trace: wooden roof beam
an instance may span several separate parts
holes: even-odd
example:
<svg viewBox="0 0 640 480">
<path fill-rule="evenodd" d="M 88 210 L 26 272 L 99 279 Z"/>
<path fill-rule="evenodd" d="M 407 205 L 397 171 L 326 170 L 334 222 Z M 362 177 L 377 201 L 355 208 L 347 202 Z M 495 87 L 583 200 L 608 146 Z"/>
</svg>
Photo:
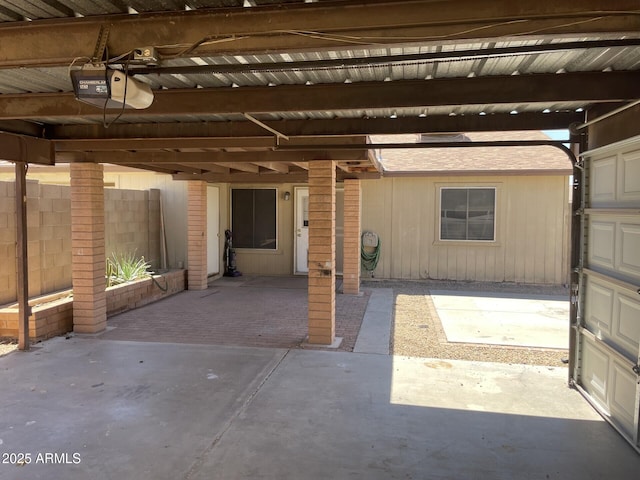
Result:
<svg viewBox="0 0 640 480">
<path fill-rule="evenodd" d="M 218 164 L 227 168 L 232 164 L 245 163 L 254 163 L 273 170 L 283 169 L 283 162 L 298 162 L 320 160 L 366 160 L 368 156 L 365 144 L 363 144 L 363 149 L 323 150 L 320 144 L 317 150 L 304 150 L 284 152 L 271 151 L 237 152 L 212 151 L 208 152 L 162 152 L 145 150 L 133 152 L 127 152 L 108 150 L 91 151 L 86 154 L 80 151 L 58 151 L 55 158 L 59 162 L 80 162 L 91 161 L 97 163 L 126 164 L 188 164 L 194 166 L 201 164 Z M 107 143 L 120 143 L 108 140 Z M 135 141 L 131 145 L 135 148 Z M 75 141 L 70 144 L 76 145 Z"/>
<path fill-rule="evenodd" d="M 463 78 L 445 78 L 383 82 L 358 82 L 351 84 L 285 85 L 274 87 L 225 87 L 202 89 L 177 89 L 156 91 L 153 104 L 147 109 L 123 113 L 124 120 L 129 113 L 136 116 L 228 114 L 251 110 L 256 113 L 287 112 L 305 112 L 443 106 L 502 104 L 540 104 L 542 109 L 545 105 L 561 102 L 608 102 L 634 100 L 640 96 L 640 71 L 624 72 L 600 72 L 518 75 Z M 37 94 L 8 94 L 0 96 L 0 119 L 29 119 L 79 116 L 86 119 L 102 120 L 102 109 L 75 100 L 72 93 L 41 93 Z M 274 144 L 273 137 L 264 143 Z"/>
<path fill-rule="evenodd" d="M 489 113 L 485 115 L 428 115 L 424 117 L 372 118 L 352 118 L 285 120 L 268 121 L 269 125 L 291 137 L 307 136 L 356 135 L 419 133 L 441 133 L 486 131 L 543 130 L 565 129 L 573 123 L 584 121 L 584 112 L 525 112 L 514 115 L 507 113 Z M 251 137 L 265 137 L 263 129 L 250 122 L 210 122 L 113 124 L 107 130 L 101 124 L 87 125 L 47 125 L 46 130 L 46 138 L 59 139 L 153 138 L 183 138 L 206 137 L 216 138 Z"/>
<path fill-rule="evenodd" d="M 237 170 L 241 172 L 244 172 L 256 174 L 260 173 L 260 167 L 251 163 L 230 162 L 223 164 L 233 170 Z"/>
<path fill-rule="evenodd" d="M 256 165 L 263 168 L 280 173 L 285 173 L 283 174 L 289 173 L 289 168 L 287 164 L 279 162 L 255 162 Z"/>
<path fill-rule="evenodd" d="M 461 0 L 454 2 L 443 0 L 400 0 L 392 2 L 348 2 L 300 4 L 257 8 L 213 9 L 132 15 L 116 15 L 5 23 L 0 26 L 0 68 L 31 66 L 69 65 L 75 57 L 91 57 L 101 26 L 108 25 L 110 29 L 108 44 L 110 55 L 116 57 L 143 46 L 159 46 L 161 53 L 183 56 L 298 51 L 305 49 L 338 49 L 356 46 L 406 43 L 413 39 L 423 43 L 475 39 L 486 39 L 512 37 L 538 38 L 545 34 L 560 37 L 640 31 L 640 17 L 629 13 L 638 11 L 637 0 L 540 0 L 536 2 L 500 2 L 498 6 L 494 0 Z"/>
<path fill-rule="evenodd" d="M 291 173 L 287 174 L 269 173 L 254 174 L 248 173 L 215 174 L 211 173 L 197 174 L 173 174 L 173 180 L 204 180 L 213 183 L 243 183 L 252 184 L 267 183 L 271 184 L 286 183 L 308 183 L 308 172 L 302 172 L 300 173 Z M 346 179 L 377 179 L 381 178 L 380 172 L 346 172 L 339 170 L 335 179 L 340 182 Z"/>
<path fill-rule="evenodd" d="M 0 132 L 0 160 L 47 165 L 53 165 L 55 162 L 55 154 L 53 144 L 51 141 L 12 133 Z"/>
</svg>

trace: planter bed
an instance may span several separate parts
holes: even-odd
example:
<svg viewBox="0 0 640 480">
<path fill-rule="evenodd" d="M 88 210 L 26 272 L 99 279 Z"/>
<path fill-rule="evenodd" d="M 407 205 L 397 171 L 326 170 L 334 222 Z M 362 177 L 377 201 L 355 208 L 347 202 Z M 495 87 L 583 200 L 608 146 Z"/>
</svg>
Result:
<svg viewBox="0 0 640 480">
<path fill-rule="evenodd" d="M 185 290 L 185 270 L 176 270 L 154 275 L 152 278 L 147 278 L 106 288 L 107 317 L 151 303 L 179 292 Z M 32 341 L 39 341 L 69 332 L 73 330 L 73 303 L 72 290 L 65 291 L 34 298 L 29 301 L 31 308 L 31 314 L 29 318 L 29 336 Z M 9 337 L 18 338 L 18 304 L 14 303 L 0 308 L 0 337 Z"/>
</svg>

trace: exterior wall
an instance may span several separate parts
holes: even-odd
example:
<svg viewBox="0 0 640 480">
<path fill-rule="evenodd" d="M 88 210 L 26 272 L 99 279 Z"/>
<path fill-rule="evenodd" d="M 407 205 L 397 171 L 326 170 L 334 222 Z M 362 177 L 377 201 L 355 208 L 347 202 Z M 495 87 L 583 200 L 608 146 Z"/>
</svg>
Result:
<svg viewBox="0 0 640 480">
<path fill-rule="evenodd" d="M 71 287 L 71 211 L 70 186 L 43 184 L 33 180 L 27 180 L 29 287 L 30 296 L 42 295 Z M 157 260 L 159 256 L 159 200 L 157 192 L 127 191 L 105 189 L 106 254 L 136 252 L 137 256 L 144 255 L 147 260 Z M 0 305 L 16 301 L 15 234 L 15 183 L 0 181 Z M 154 269 L 159 264 L 153 263 Z"/>
<path fill-rule="evenodd" d="M 362 231 L 374 231 L 379 235 L 381 243 L 380 261 L 374 274 L 376 278 L 409 279 L 436 279 L 544 284 L 563 284 L 568 282 L 569 189 L 567 176 L 539 176 L 465 177 L 450 177 L 396 178 L 362 182 L 363 200 Z M 496 213 L 496 242 L 488 243 L 464 242 L 442 242 L 438 240 L 439 205 L 438 186 L 497 186 Z"/>
<path fill-rule="evenodd" d="M 220 236 L 224 239 L 223 231 L 231 228 L 231 210 L 230 206 L 231 188 L 276 188 L 277 208 L 277 250 L 266 250 L 236 249 L 236 263 L 238 270 L 244 274 L 277 275 L 291 275 L 293 271 L 294 231 L 294 185 L 288 183 L 275 185 L 255 184 L 237 184 L 232 185 L 226 184 L 221 188 L 220 215 L 221 221 Z M 291 200 L 284 200 L 283 196 L 286 191 L 291 192 Z M 223 252 L 223 247 L 219 250 Z"/>
<path fill-rule="evenodd" d="M 295 204 L 294 187 L 307 187 L 307 184 L 286 184 L 228 184 L 220 185 L 220 235 L 221 239 L 220 251 L 222 255 L 224 244 L 224 231 L 231 228 L 231 210 L 230 206 L 231 188 L 275 188 L 278 203 L 277 220 L 277 228 L 278 242 L 276 251 L 241 249 L 236 248 L 236 261 L 238 270 L 245 274 L 274 275 L 292 275 L 294 268 L 293 264 L 294 258 Z M 336 193 L 336 271 L 342 274 L 343 254 L 343 229 L 344 193 L 339 183 Z M 290 200 L 284 200 L 283 195 L 288 191 L 291 195 Z M 221 272 L 224 267 L 221 263 Z"/>
<path fill-rule="evenodd" d="M 33 296 L 68 288 L 71 284 L 71 235 L 70 188 L 50 185 L 40 185 L 37 181 L 27 180 L 27 228 L 29 275 L 29 293 Z M 0 237 L 0 304 L 16 301 L 16 263 L 15 182 L 0 182 Z"/>
<path fill-rule="evenodd" d="M 167 250 L 166 255 L 166 268 L 181 268 L 187 266 L 187 181 L 174 181 L 170 175 L 147 172 L 137 170 L 125 173 L 115 173 L 105 169 L 105 184 L 111 184 L 118 189 L 141 190 L 156 189 L 160 191 L 160 200 L 163 218 Z M 160 210 L 158 210 L 158 218 L 160 215 Z M 160 235 L 163 233 L 158 230 Z"/>
<path fill-rule="evenodd" d="M 381 261 L 374 275 L 379 278 L 418 279 L 422 278 L 556 284 L 566 283 L 568 274 L 568 251 L 569 219 L 567 178 L 562 176 L 530 177 L 492 177 L 389 178 L 381 180 L 362 181 L 362 230 L 373 230 L 381 236 Z M 70 249 L 69 187 L 40 184 L 30 180 L 28 184 L 29 233 L 30 294 L 37 295 L 69 287 L 71 283 L 71 264 Z M 436 183 L 456 184 L 500 184 L 498 212 L 498 245 L 494 246 L 437 245 Z M 135 189 L 160 188 L 161 193 L 168 252 L 168 268 L 186 267 L 187 239 L 187 182 L 173 181 L 170 176 L 147 172 L 115 173 L 105 170 L 105 183 L 121 188 Z M 294 215 L 294 187 L 304 184 L 252 185 L 237 185 L 246 188 L 277 187 L 278 209 L 278 248 L 276 252 L 237 250 L 237 267 L 244 274 L 289 275 L 293 272 Z M 9 259 L 0 263 L 0 304 L 15 301 L 15 231 L 13 182 L 0 182 L 0 257 Z M 219 251 L 222 256 L 225 229 L 230 228 L 230 184 L 219 184 L 220 200 Z M 338 236 L 342 230 L 342 201 L 338 190 L 336 229 Z M 107 253 L 111 244 L 112 221 L 107 211 Z M 60 182 L 68 181 L 68 173 L 63 171 L 56 176 Z M 115 191 L 110 188 L 105 191 L 108 205 Z M 291 192 L 292 198 L 288 202 L 282 198 L 285 191 Z M 337 239 L 337 256 L 341 257 L 341 239 Z M 136 251 L 150 259 L 144 248 L 139 246 Z M 341 271 L 341 258 L 337 258 L 337 272 Z M 120 203 L 114 198 L 112 211 Z M 121 231 L 125 238 L 131 231 Z M 51 176 L 42 181 L 55 181 Z M 159 206 L 155 207 L 159 218 Z"/>
<path fill-rule="evenodd" d="M 156 189 L 160 191 L 167 245 L 167 268 L 183 268 L 187 262 L 187 220 L 186 216 L 187 206 L 187 184 L 183 181 L 173 181 L 171 175 L 157 173 L 123 167 L 116 167 L 104 165 L 104 182 L 107 189 L 142 190 Z M 28 178 L 38 180 L 40 184 L 69 185 L 70 180 L 68 166 L 44 167 L 34 165 L 29 168 Z M 14 166 L 9 167 L 0 167 L 0 182 L 14 182 Z M 221 253 L 224 239 L 222 239 L 220 249 Z M 0 216 L 4 207 L 0 206 Z M 0 188 L 0 199 L 3 192 Z M 159 209 L 157 215 L 161 215 Z"/>
<path fill-rule="evenodd" d="M 105 244 L 106 252 L 114 252 L 118 254 L 133 253 L 136 257 L 144 256 L 146 261 L 150 262 L 153 268 L 158 268 L 160 264 L 160 246 L 159 191 L 118 190 L 109 188 L 105 190 L 105 215 L 106 239 Z"/>
</svg>

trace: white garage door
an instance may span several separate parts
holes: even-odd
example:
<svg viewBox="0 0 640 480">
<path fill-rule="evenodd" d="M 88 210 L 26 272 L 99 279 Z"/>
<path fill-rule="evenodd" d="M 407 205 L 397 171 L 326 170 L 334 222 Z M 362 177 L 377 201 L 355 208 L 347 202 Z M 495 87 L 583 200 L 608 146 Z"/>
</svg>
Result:
<svg viewBox="0 0 640 480">
<path fill-rule="evenodd" d="M 640 254 L 640 137 L 588 152 L 583 156 L 585 169 L 584 178 L 585 194 L 583 214 L 582 265 L 580 279 L 578 324 L 575 328 L 574 368 L 572 376 L 579 389 L 625 438 L 639 451 L 640 379 Z"/>
</svg>

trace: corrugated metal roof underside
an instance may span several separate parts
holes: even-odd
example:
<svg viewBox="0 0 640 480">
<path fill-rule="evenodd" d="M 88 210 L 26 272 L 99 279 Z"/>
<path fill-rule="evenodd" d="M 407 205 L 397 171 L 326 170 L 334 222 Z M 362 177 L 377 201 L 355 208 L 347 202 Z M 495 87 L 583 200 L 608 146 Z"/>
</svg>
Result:
<svg viewBox="0 0 640 480">
<path fill-rule="evenodd" d="M 276 89 L 281 85 L 357 83 L 358 82 L 416 80 L 461 77 L 545 73 L 584 71 L 623 70 L 640 69 L 640 48 L 636 47 L 602 48 L 507 56 L 485 59 L 467 59 L 447 61 L 337 68 L 327 69 L 232 73 L 218 73 L 179 75 L 137 75 L 138 79 L 148 82 L 155 89 L 216 88 L 272 85 Z M 339 51 L 262 55 L 194 58 L 167 60 L 166 66 L 247 64 L 269 65 L 273 63 L 390 55 L 402 55 L 431 52 L 510 47 L 540 44 L 533 41 L 510 41 L 505 42 L 478 44 L 459 44 L 447 47 L 408 47 L 370 50 L 358 49 Z M 566 102 L 555 104 L 510 104 L 417 108 L 300 112 L 285 113 L 279 112 L 261 115 L 261 119 L 369 118 L 377 117 L 435 115 L 472 115 L 511 112 L 569 111 L 587 107 L 579 102 Z M 72 92 L 72 88 L 67 67 L 0 70 L 0 94 Z M 237 120 L 235 115 L 194 115 L 158 116 L 138 115 L 134 112 L 125 112 L 120 122 L 220 121 Z M 95 121 L 74 117 L 43 118 L 34 119 L 44 123 L 60 124 L 71 123 L 95 123 Z M 586 40 L 573 38 L 566 41 Z"/>
<path fill-rule="evenodd" d="M 303 3 L 305 0 L 252 0 L 248 2 L 241 0 L 97 0 L 0 0 L 0 22 L 7 22 L 29 20 L 101 15 L 144 12 L 178 11 L 188 9 L 211 8 L 247 7 L 283 3 Z"/>
<path fill-rule="evenodd" d="M 210 88 L 234 86 L 250 86 L 346 83 L 444 78 L 478 77 L 502 75 L 524 75 L 538 73 L 597 71 L 611 70 L 615 71 L 640 69 L 640 47 L 617 47 L 561 51 L 521 55 L 501 56 L 493 58 L 436 61 L 428 60 L 392 64 L 349 66 L 330 68 L 261 71 L 241 73 L 216 73 L 145 75 L 136 75 L 137 79 L 149 83 L 153 89 L 194 88 Z M 432 47 L 414 47 L 365 50 L 359 49 L 341 51 L 241 56 L 184 58 L 164 61 L 162 66 L 189 66 L 258 64 L 265 68 L 274 63 L 294 62 L 335 59 L 362 58 L 462 50 L 513 47 L 535 45 L 541 42 L 512 42 L 476 44 L 460 44 L 452 48 Z M 48 92 L 71 92 L 72 88 L 67 67 L 0 70 L 0 94 Z M 565 40 L 583 41 L 587 38 Z"/>
</svg>

